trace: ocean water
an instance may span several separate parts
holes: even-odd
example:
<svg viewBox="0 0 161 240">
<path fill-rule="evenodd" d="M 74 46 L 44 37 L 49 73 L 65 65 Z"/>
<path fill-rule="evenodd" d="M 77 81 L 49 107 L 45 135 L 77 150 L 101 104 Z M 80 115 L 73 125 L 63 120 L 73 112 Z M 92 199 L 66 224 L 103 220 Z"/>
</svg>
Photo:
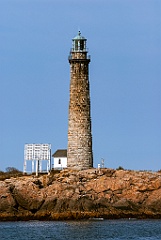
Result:
<svg viewBox="0 0 161 240">
<path fill-rule="evenodd" d="M 17 222 L 0 222 L 0 240 L 28 240 L 26 239 L 34 240 L 38 239 L 39 240 L 49 239 L 56 240 L 75 240 L 79 239 L 88 240 L 123 240 L 161 240 L 161 220 L 104 220 L 102 221 L 50 221 L 52 222 L 44 221 L 39 221 Z"/>
</svg>

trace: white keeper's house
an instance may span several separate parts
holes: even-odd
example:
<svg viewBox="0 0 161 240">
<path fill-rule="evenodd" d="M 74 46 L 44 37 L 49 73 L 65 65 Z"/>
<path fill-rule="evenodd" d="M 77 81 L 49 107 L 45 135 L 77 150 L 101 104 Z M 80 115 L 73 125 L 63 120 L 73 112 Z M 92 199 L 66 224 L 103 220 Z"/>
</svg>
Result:
<svg viewBox="0 0 161 240">
<path fill-rule="evenodd" d="M 54 159 L 54 169 L 63 170 L 61 169 L 67 168 L 67 149 L 58 149 L 52 156 Z"/>
</svg>

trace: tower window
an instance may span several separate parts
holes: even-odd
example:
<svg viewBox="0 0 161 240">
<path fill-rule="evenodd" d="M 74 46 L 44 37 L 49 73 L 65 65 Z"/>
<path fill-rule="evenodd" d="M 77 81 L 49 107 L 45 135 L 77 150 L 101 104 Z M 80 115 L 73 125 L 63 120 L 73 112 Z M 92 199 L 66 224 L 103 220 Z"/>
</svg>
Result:
<svg viewBox="0 0 161 240">
<path fill-rule="evenodd" d="M 81 40 L 80 43 L 80 50 L 84 50 L 84 41 Z"/>
<path fill-rule="evenodd" d="M 79 46 L 78 48 L 79 45 L 79 42 L 77 41 L 75 41 L 75 50 L 78 50 Z"/>
<path fill-rule="evenodd" d="M 58 162 L 58 164 L 61 164 L 61 159 L 59 159 Z"/>
</svg>

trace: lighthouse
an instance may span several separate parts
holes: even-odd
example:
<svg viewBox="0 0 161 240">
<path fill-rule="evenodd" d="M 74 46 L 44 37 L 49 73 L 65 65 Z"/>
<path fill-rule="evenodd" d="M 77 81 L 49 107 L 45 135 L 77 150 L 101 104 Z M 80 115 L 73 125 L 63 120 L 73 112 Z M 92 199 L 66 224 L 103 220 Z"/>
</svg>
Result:
<svg viewBox="0 0 161 240">
<path fill-rule="evenodd" d="M 88 53 L 86 46 L 87 39 L 82 36 L 80 30 L 77 36 L 72 39 L 72 46 L 69 57 L 70 71 L 70 97 L 69 104 L 68 127 L 68 139 L 67 160 L 67 164 L 68 168 L 81 170 L 86 169 L 93 167 L 92 139 L 91 128 L 90 98 L 89 73 L 89 69 L 90 57 L 87 55 Z"/>
</svg>

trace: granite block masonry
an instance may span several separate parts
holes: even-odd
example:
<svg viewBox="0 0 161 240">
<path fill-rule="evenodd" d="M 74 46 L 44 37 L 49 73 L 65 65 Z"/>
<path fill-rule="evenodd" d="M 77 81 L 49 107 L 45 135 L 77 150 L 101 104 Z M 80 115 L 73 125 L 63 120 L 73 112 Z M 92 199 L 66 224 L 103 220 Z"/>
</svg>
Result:
<svg viewBox="0 0 161 240">
<path fill-rule="evenodd" d="M 90 103 L 90 97 L 89 76 L 89 72 L 88 65 L 89 67 L 90 58 L 87 54 L 86 42 L 87 40 L 83 37 L 79 31 L 77 36 L 73 40 L 73 45 L 69 55 L 70 71 L 70 95 L 69 108 L 68 131 L 68 139 L 67 160 L 67 164 L 68 168 L 77 169 L 87 169 L 93 167 L 92 139 L 91 128 Z"/>
</svg>

